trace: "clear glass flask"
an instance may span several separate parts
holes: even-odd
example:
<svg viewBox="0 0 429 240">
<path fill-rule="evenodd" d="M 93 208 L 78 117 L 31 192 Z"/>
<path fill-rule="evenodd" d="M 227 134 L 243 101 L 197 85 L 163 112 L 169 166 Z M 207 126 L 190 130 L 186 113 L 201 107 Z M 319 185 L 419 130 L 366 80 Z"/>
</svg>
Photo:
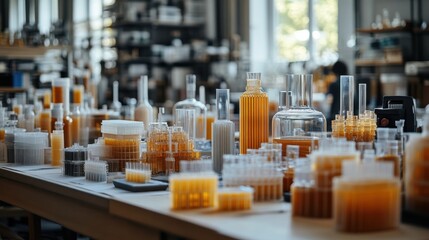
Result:
<svg viewBox="0 0 429 240">
<path fill-rule="evenodd" d="M 292 96 L 289 96 L 288 106 L 274 115 L 272 121 L 272 132 L 273 142 L 281 143 L 283 148 L 283 155 L 285 155 L 287 145 L 298 145 L 302 151 L 300 151 L 300 157 L 306 157 L 305 155 L 309 153 L 311 147 L 314 143 L 314 137 L 308 137 L 310 132 L 322 132 L 326 131 L 326 120 L 324 115 L 320 112 L 315 110 L 312 106 L 312 83 L 313 75 L 287 75 L 286 80 L 286 91 Z"/>
<path fill-rule="evenodd" d="M 192 74 L 188 74 L 190 75 L 186 75 L 186 99 L 178 102 L 174 105 L 172 113 L 174 114 L 173 117 L 174 121 L 176 121 L 176 109 L 195 109 L 196 115 L 196 120 L 195 141 L 206 141 L 206 118 L 207 110 L 206 106 L 195 98 L 196 88 L 196 76 Z"/>
</svg>

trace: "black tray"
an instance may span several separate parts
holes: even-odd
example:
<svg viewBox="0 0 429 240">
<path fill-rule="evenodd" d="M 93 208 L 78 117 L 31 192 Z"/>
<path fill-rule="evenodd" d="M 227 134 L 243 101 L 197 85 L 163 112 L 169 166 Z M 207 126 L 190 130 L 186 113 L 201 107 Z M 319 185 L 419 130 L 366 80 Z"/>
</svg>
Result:
<svg viewBox="0 0 429 240">
<path fill-rule="evenodd" d="M 163 191 L 167 189 L 168 188 L 168 184 L 163 182 L 152 180 L 146 183 L 138 183 L 128 182 L 124 179 L 117 179 L 113 181 L 113 183 L 116 188 L 120 188 L 129 191 L 134 192 L 138 192 L 159 191 Z"/>
</svg>

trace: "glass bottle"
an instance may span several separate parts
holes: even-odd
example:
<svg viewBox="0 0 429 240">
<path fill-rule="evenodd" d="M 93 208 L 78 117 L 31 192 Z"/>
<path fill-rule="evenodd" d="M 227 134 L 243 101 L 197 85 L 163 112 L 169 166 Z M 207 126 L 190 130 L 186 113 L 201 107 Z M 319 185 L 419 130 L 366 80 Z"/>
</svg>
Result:
<svg viewBox="0 0 429 240">
<path fill-rule="evenodd" d="M 51 129 L 55 129 L 55 123 L 60 119 L 62 119 L 64 124 L 63 128 L 64 136 L 64 146 L 69 148 L 72 144 L 72 135 L 71 130 L 72 126 L 72 118 L 66 115 L 64 111 L 62 105 L 63 107 L 62 103 L 55 103 L 57 104 L 53 104 L 53 106 L 51 118 Z"/>
<path fill-rule="evenodd" d="M 249 72 L 247 75 L 247 83 L 246 90 L 240 97 L 239 104 L 240 148 L 240 153 L 245 154 L 248 149 L 258 149 L 261 147 L 261 143 L 268 142 L 268 135 L 269 129 L 268 118 L 269 114 L 268 103 L 268 97 L 266 93 L 262 91 L 261 84 L 261 73 L 253 73 Z"/>
<path fill-rule="evenodd" d="M 121 113 L 121 109 L 122 105 L 120 101 L 119 100 L 119 83 L 118 81 L 114 81 L 113 84 L 113 101 L 111 105 L 111 109 L 116 112 Z"/>
<path fill-rule="evenodd" d="M 29 105 L 28 104 L 25 108 L 24 117 L 25 124 L 25 128 L 27 132 L 32 132 L 34 131 L 35 121 L 35 115 L 33 111 L 33 106 Z"/>
<path fill-rule="evenodd" d="M 178 102 L 174 105 L 173 110 L 173 118 L 176 122 L 176 109 L 195 109 L 197 121 L 196 122 L 196 126 L 195 141 L 206 141 L 206 118 L 207 110 L 206 106 L 195 98 L 196 88 L 196 76 L 192 74 L 188 74 L 190 75 L 186 75 L 186 99 Z"/>
<path fill-rule="evenodd" d="M 216 89 L 216 103 L 217 117 L 216 121 L 212 124 L 212 155 L 214 171 L 220 175 L 222 170 L 223 164 L 223 154 L 234 154 L 234 137 L 235 127 L 233 122 L 229 120 L 229 108 L 230 102 L 229 93 L 229 89 Z"/>
<path fill-rule="evenodd" d="M 81 122 L 81 120 L 80 103 L 76 103 L 78 104 L 73 104 L 73 110 L 71 116 L 72 121 L 71 128 L 71 137 L 72 141 L 71 144 L 79 143 L 80 141 Z"/>
<path fill-rule="evenodd" d="M 138 88 L 138 94 L 139 104 L 137 108 L 135 109 L 134 114 L 134 120 L 137 121 L 142 121 L 147 131 L 149 124 L 149 123 L 153 122 L 153 109 L 148 100 L 148 76 L 144 75 L 146 76 L 141 76 L 139 81 Z"/>
<path fill-rule="evenodd" d="M 60 166 L 62 162 L 64 159 L 64 152 L 63 154 L 64 146 L 64 139 L 63 122 L 60 120 L 55 122 L 55 131 L 54 129 L 51 135 L 51 165 L 54 166 Z"/>
<path fill-rule="evenodd" d="M 288 101 L 289 106 L 274 115 L 272 121 L 272 132 L 273 142 L 282 144 L 283 154 L 285 157 L 287 145 L 296 145 L 300 146 L 300 157 L 305 157 L 310 151 L 314 142 L 314 138 L 307 136 L 311 132 L 322 132 L 326 131 L 326 120 L 324 115 L 320 112 L 315 110 L 312 106 L 312 75 L 287 75 L 286 80 L 286 87 L 289 94 Z"/>
</svg>

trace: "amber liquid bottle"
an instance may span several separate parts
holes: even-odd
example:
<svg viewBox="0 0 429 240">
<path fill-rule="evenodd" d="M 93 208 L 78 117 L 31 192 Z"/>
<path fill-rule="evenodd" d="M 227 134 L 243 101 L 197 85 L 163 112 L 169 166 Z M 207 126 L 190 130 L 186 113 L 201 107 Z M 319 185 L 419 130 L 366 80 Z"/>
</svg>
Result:
<svg viewBox="0 0 429 240">
<path fill-rule="evenodd" d="M 72 118 L 64 114 L 63 108 L 62 107 L 62 103 L 57 103 L 59 104 L 53 104 L 52 114 L 51 119 L 51 129 L 55 129 L 55 124 L 58 119 L 63 119 L 64 127 L 63 126 L 64 138 L 64 145 L 66 148 L 71 146 L 72 144 L 72 132 L 71 134 L 72 128 Z"/>
<path fill-rule="evenodd" d="M 247 73 L 247 82 L 246 91 L 240 96 L 239 105 L 240 142 L 240 153 L 245 154 L 248 149 L 259 149 L 262 142 L 268 142 L 269 127 L 268 122 L 269 111 L 268 104 L 268 97 L 266 93 L 261 90 L 261 73 Z"/>
</svg>

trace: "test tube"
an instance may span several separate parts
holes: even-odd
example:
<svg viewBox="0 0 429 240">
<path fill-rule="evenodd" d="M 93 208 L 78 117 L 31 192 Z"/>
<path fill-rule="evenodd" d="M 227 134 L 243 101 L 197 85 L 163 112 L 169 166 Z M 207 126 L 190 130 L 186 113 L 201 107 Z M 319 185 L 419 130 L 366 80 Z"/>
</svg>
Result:
<svg viewBox="0 0 429 240">
<path fill-rule="evenodd" d="M 188 133 L 190 139 L 195 139 L 196 127 L 196 113 L 195 109 L 176 109 L 176 121 L 175 125 L 183 127 L 183 130 Z"/>
<path fill-rule="evenodd" d="M 341 95 L 340 102 L 340 113 L 338 113 L 346 118 L 349 111 L 352 115 L 354 111 L 354 104 L 353 106 L 354 98 L 354 77 L 350 75 L 344 75 L 340 76 L 340 97 Z"/>
<path fill-rule="evenodd" d="M 168 176 L 171 174 L 175 172 L 175 159 L 173 155 L 172 148 L 172 129 L 170 126 L 168 129 L 168 151 L 166 159 L 165 158 L 166 164 L 166 175 Z"/>
<path fill-rule="evenodd" d="M 206 103 L 205 98 L 206 100 L 205 95 L 205 88 L 204 86 L 200 86 L 199 89 L 199 101 L 204 104 Z"/>
<path fill-rule="evenodd" d="M 366 84 L 359 84 L 359 116 L 363 116 L 365 112 L 366 108 L 366 97 L 367 99 L 366 92 Z"/>
<path fill-rule="evenodd" d="M 112 109 L 117 112 L 120 112 L 121 110 L 121 103 L 119 101 L 119 85 L 118 81 L 114 81 L 113 84 L 113 98 Z"/>
</svg>

